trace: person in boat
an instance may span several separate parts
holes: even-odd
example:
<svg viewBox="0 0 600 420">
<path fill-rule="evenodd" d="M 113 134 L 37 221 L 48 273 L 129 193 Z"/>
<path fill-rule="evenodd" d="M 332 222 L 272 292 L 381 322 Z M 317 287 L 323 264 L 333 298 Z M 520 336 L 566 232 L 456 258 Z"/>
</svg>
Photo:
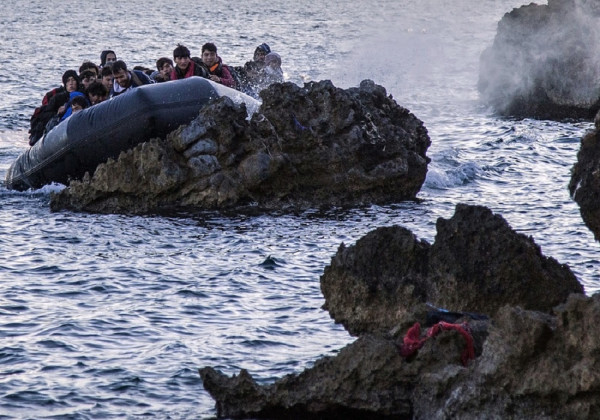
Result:
<svg viewBox="0 0 600 420">
<path fill-rule="evenodd" d="M 80 71 L 79 77 L 84 91 L 88 88 L 90 84 L 91 84 L 97 80 L 97 76 L 95 72 L 92 70 L 88 69 L 81 72 Z"/>
<path fill-rule="evenodd" d="M 264 59 L 267 54 L 271 52 L 269 45 L 263 42 L 261 45 L 257 46 L 254 52 L 252 61 L 248 61 L 242 66 L 238 66 L 234 68 L 237 73 L 239 78 L 238 83 L 238 89 L 247 94 L 254 97 L 258 97 L 258 86 L 260 83 L 263 73 L 264 65 L 265 67 Z"/>
<path fill-rule="evenodd" d="M 114 51 L 112 50 L 103 50 L 101 53 L 100 57 L 101 61 L 100 68 L 102 68 L 106 66 L 110 67 L 116 60 L 117 62 L 117 57 Z"/>
<path fill-rule="evenodd" d="M 63 73 L 62 78 L 63 86 L 47 93 L 44 98 L 45 104 L 35 110 L 34 114 L 31 118 L 31 124 L 29 140 L 29 145 L 32 146 L 43 136 L 46 126 L 53 117 L 59 117 L 63 115 L 66 109 L 65 104 L 69 101 L 70 93 L 80 91 L 81 87 L 79 77 L 75 70 L 68 70 Z"/>
<path fill-rule="evenodd" d="M 109 97 L 111 94 L 113 83 L 114 78 L 112 72 L 112 70 L 110 66 L 106 66 L 108 67 L 103 67 L 101 70 L 100 80 L 102 84 L 106 87 L 109 93 Z"/>
<path fill-rule="evenodd" d="M 156 62 L 156 66 L 157 70 L 152 73 L 151 78 L 157 83 L 163 82 L 171 80 L 171 74 L 174 69 L 174 65 L 173 60 L 167 57 L 160 57 Z"/>
<path fill-rule="evenodd" d="M 64 113 L 60 117 L 60 122 L 66 119 L 72 115 L 73 111 L 74 103 L 78 110 L 89 107 L 89 102 L 86 96 L 82 92 L 78 91 L 75 91 L 70 93 L 68 102 L 65 105 L 65 109 Z"/>
<path fill-rule="evenodd" d="M 196 61 L 190 58 L 190 50 L 182 44 L 177 44 L 176 48 L 173 51 L 173 57 L 175 64 L 174 68 L 170 73 L 170 80 L 175 80 L 182 79 L 194 76 L 198 76 L 208 78 L 208 73 L 202 65 Z"/>
<path fill-rule="evenodd" d="M 78 91 L 74 91 L 69 93 L 68 100 L 62 107 L 64 111 L 56 114 L 48 121 L 45 127 L 44 134 L 45 135 L 53 129 L 58 124 L 72 115 L 75 103 L 75 109 L 81 109 L 89 106 L 89 103 L 86 97 L 82 92 Z"/>
<path fill-rule="evenodd" d="M 210 42 L 204 44 L 202 47 L 202 54 L 201 58 L 204 66 L 208 73 L 208 78 L 213 81 L 235 89 L 236 87 L 235 81 L 230 71 L 229 66 L 223 64 L 221 57 L 217 53 L 217 48 L 215 44 Z"/>
<path fill-rule="evenodd" d="M 112 97 L 117 96 L 127 91 L 140 86 L 154 83 L 143 71 L 137 70 L 129 71 L 125 62 L 121 60 L 116 60 L 111 67 L 114 79 L 112 89 Z"/>
<path fill-rule="evenodd" d="M 265 43 L 260 44 L 262 45 L 257 46 L 254 52 L 253 56 L 253 60 L 246 62 L 244 66 L 244 73 L 248 83 L 252 84 L 258 82 L 262 75 L 262 71 L 265 66 L 265 56 L 271 52 L 269 45 Z"/>
<path fill-rule="evenodd" d="M 82 110 L 92 105 L 87 101 L 85 97 L 81 96 L 76 96 L 71 102 L 71 115 L 72 115 Z"/>
<path fill-rule="evenodd" d="M 96 75 L 96 78 L 99 78 L 100 74 L 100 70 L 98 66 L 94 63 L 88 60 L 87 60 L 82 63 L 78 70 L 80 75 L 84 72 L 84 71 L 89 70 L 93 71 Z"/>
<path fill-rule="evenodd" d="M 273 83 L 279 83 L 283 82 L 284 78 L 283 72 L 281 67 L 282 61 L 280 55 L 274 52 L 269 52 L 265 57 L 265 65 L 263 69 L 262 74 L 261 80 L 264 87 L 265 87 Z"/>
<path fill-rule="evenodd" d="M 109 91 L 103 83 L 99 81 L 96 81 L 90 84 L 86 90 L 86 95 L 91 107 L 92 106 L 104 101 L 108 99 Z"/>
</svg>

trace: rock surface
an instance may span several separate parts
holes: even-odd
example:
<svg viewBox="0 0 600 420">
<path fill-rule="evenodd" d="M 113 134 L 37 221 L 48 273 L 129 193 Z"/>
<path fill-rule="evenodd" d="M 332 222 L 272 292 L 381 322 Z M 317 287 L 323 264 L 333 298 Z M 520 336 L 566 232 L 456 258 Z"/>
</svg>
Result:
<svg viewBox="0 0 600 420">
<path fill-rule="evenodd" d="M 565 300 L 570 293 L 583 293 L 582 287 L 568 267 L 542 255 L 540 249 L 531 238 L 513 231 L 505 220 L 484 207 L 459 204 L 453 217 L 447 220 L 439 218 L 436 224 L 437 234 L 433 245 L 417 240 L 412 233 L 401 227 L 382 227 L 368 234 L 351 247 L 346 247 L 342 244 L 321 278 L 321 289 L 326 300 L 325 307 L 336 322 L 342 324 L 353 335 L 376 331 L 383 333 L 401 323 L 403 330 L 414 322 L 413 314 L 420 304 L 429 302 L 439 307 L 451 308 L 456 311 L 481 312 L 491 316 L 506 304 L 547 312 Z"/>
<path fill-rule="evenodd" d="M 571 179 L 569 185 L 569 189 L 571 196 L 580 207 L 580 213 L 585 224 L 594 234 L 596 240 L 600 240 L 600 114 L 595 119 L 595 128 L 584 135 L 581 141 L 580 149 L 577 155 L 577 160 L 571 173 Z"/>
<path fill-rule="evenodd" d="M 358 88 L 338 89 L 329 81 L 307 83 L 303 88 L 291 83 L 275 84 L 261 92 L 262 105 L 248 122 L 246 108 L 223 97 L 203 108 L 197 119 L 173 132 L 165 140 L 153 139 L 121 155 L 119 159 L 99 166 L 93 176 L 87 176 L 81 181 L 72 181 L 68 187 L 51 198 L 51 209 L 56 210 L 65 208 L 96 212 L 110 212 L 143 213 L 175 208 L 221 209 L 252 205 L 270 209 L 315 207 L 320 206 L 351 206 L 369 203 L 382 204 L 415 198 L 425 179 L 429 158 L 425 155 L 431 141 L 422 122 L 388 96 L 384 88 L 369 81 L 363 81 Z"/>
<path fill-rule="evenodd" d="M 481 54 L 478 88 L 482 100 L 490 105 L 501 115 L 550 119 L 581 118 L 592 119 L 600 107 L 600 3 L 588 0 L 549 0 L 547 5 L 530 4 L 513 10 L 500 20 L 494 43 Z"/>
<path fill-rule="evenodd" d="M 300 374 L 286 376 L 272 384 L 260 385 L 244 370 L 230 378 L 209 366 L 199 370 L 205 387 L 216 400 L 218 416 L 234 418 L 407 419 L 469 419 L 498 418 L 552 419 L 557 418 L 597 418 L 600 413 L 600 331 L 594 326 L 600 319 L 600 295 L 588 297 L 567 267 L 543 256 L 531 238 L 515 233 L 501 217 L 482 207 L 458 205 L 454 216 L 448 220 L 438 219 L 436 242 L 432 245 L 418 240 L 408 230 L 399 227 L 381 228 L 368 234 L 351 247 L 342 245 L 321 278 L 327 308 L 335 320 L 360 337 L 334 357 L 325 357 Z M 467 324 L 474 341 L 476 358 L 464 366 L 460 357 L 466 343 L 466 338 L 452 329 L 427 340 L 415 354 L 404 359 L 400 354 L 406 329 L 415 322 L 427 324 L 427 300 L 440 304 L 452 304 L 452 309 L 476 309 L 491 316 L 489 320 L 474 320 L 467 314 L 457 320 Z"/>
</svg>

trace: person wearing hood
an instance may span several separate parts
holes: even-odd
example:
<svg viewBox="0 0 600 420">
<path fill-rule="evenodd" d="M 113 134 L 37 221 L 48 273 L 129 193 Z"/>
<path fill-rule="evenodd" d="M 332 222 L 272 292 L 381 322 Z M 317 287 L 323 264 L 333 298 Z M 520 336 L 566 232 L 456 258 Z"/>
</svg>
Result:
<svg viewBox="0 0 600 420">
<path fill-rule="evenodd" d="M 29 144 L 32 146 L 43 136 L 45 128 L 49 121 L 55 116 L 59 117 L 63 115 L 66 109 L 65 105 L 69 100 L 71 92 L 81 91 L 81 86 L 79 76 L 75 70 L 67 70 L 62 77 L 63 86 L 54 90 L 53 94 L 49 96 L 50 92 L 45 95 L 49 98 L 43 98 L 48 102 L 35 110 L 34 114 L 31 118 L 31 126 L 29 140 Z"/>
<path fill-rule="evenodd" d="M 244 69 L 248 77 L 258 77 L 260 71 L 264 68 L 265 64 L 265 56 L 271 52 L 269 45 L 265 43 L 260 44 L 262 45 L 257 46 L 254 52 L 253 56 L 253 60 L 246 62 L 244 66 Z"/>
<path fill-rule="evenodd" d="M 283 72 L 281 66 L 282 63 L 280 55 L 274 52 L 270 52 L 264 57 L 265 65 L 263 69 L 263 73 L 262 77 L 263 84 L 268 85 L 274 83 L 279 83 L 283 82 L 284 78 Z"/>
<path fill-rule="evenodd" d="M 268 44 L 262 43 L 254 49 L 253 60 L 246 62 L 243 67 L 237 67 L 236 69 L 239 75 L 241 83 L 240 90 L 254 97 L 258 97 L 257 88 L 261 81 L 265 64 L 264 60 L 266 55 L 272 52 Z"/>
<path fill-rule="evenodd" d="M 110 67 L 117 59 L 116 53 L 112 50 L 103 50 L 101 53 L 100 57 L 101 61 L 100 68 L 102 68 L 106 66 Z"/>
<path fill-rule="evenodd" d="M 202 53 L 201 60 L 208 73 L 208 78 L 213 81 L 232 88 L 236 88 L 236 84 L 228 65 L 223 64 L 221 57 L 218 57 L 216 44 L 208 42 L 202 46 Z"/>
</svg>

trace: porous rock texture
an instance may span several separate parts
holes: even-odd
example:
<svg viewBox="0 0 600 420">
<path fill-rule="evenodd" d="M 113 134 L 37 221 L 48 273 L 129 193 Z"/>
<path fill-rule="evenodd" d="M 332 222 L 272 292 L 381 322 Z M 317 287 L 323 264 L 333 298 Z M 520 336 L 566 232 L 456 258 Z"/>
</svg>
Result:
<svg viewBox="0 0 600 420">
<path fill-rule="evenodd" d="M 348 247 L 342 244 L 321 278 L 321 289 L 326 300 L 325 307 L 336 322 L 342 324 L 353 336 L 369 331 L 385 332 L 399 324 L 404 328 L 413 323 L 413 312 L 424 302 L 458 311 L 481 312 L 492 316 L 504 305 L 509 304 L 528 309 L 547 312 L 564 301 L 570 293 L 582 293 L 583 289 L 569 268 L 550 257 L 544 257 L 532 238 L 515 232 L 500 215 L 495 215 L 487 207 L 458 204 L 453 217 L 447 220 L 440 217 L 436 223 L 437 234 L 432 245 L 418 239 L 408 230 L 398 226 L 378 228 L 357 241 L 354 246 Z"/>
<path fill-rule="evenodd" d="M 481 54 L 478 87 L 481 99 L 501 115 L 547 119 L 583 118 L 591 120 L 600 107 L 600 3 L 594 0 L 548 0 L 548 4 L 531 4 L 517 8 L 508 13 L 500 20 L 493 44 Z"/>
<path fill-rule="evenodd" d="M 596 240 L 600 240 L 600 113 L 595 120 L 595 128 L 586 133 L 582 138 L 580 148 L 577 155 L 577 160 L 572 170 L 569 186 L 569 190 L 572 198 L 580 206 L 580 213 L 585 224 L 593 233 Z"/>
<path fill-rule="evenodd" d="M 396 103 L 383 87 L 367 80 L 355 88 L 345 89 L 336 88 L 330 81 L 312 82 L 301 87 L 291 83 L 275 84 L 261 92 L 262 106 L 248 121 L 245 105 L 234 104 L 230 98 L 223 97 L 204 107 L 193 122 L 174 131 L 163 140 L 153 139 L 121 154 L 117 161 L 111 160 L 97 168 L 93 176 L 86 175 L 82 181 L 72 181 L 69 186 L 51 198 L 52 210 L 69 209 L 108 213 L 143 213 L 174 209 L 225 209 L 250 205 L 271 209 L 381 204 L 414 199 L 425 180 L 429 159 L 426 155 L 430 140 L 423 123 L 407 110 Z"/>
<path fill-rule="evenodd" d="M 512 231 L 503 218 L 480 206 L 458 205 L 452 219 L 438 221 L 436 241 L 433 245 L 417 240 L 408 230 L 398 227 L 380 228 L 368 234 L 351 247 L 342 245 L 320 279 L 327 308 L 334 319 L 359 337 L 335 356 L 325 357 L 301 373 L 288 375 L 272 384 L 258 384 L 246 370 L 230 378 L 209 366 L 199 370 L 205 387 L 217 402 L 217 416 L 230 418 L 367 419 L 447 419 L 516 418 L 539 419 L 572 418 L 593 419 L 600 415 L 600 330 L 594 327 L 600 319 L 600 294 L 588 298 L 568 267 L 542 255 L 532 239 Z M 476 308 L 479 313 L 489 315 L 488 319 L 474 320 L 473 312 L 465 312 L 456 322 L 470 331 L 474 341 L 475 357 L 465 367 L 459 358 L 466 344 L 465 337 L 451 330 L 427 339 L 416 353 L 405 358 L 400 355 L 405 332 L 412 323 L 427 324 L 428 300 L 438 305 L 452 304 L 451 310 Z"/>
</svg>

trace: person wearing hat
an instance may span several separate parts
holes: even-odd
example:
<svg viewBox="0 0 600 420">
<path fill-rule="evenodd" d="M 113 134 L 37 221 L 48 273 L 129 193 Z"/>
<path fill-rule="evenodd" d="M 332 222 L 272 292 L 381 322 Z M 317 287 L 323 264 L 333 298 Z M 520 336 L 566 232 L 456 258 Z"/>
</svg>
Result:
<svg viewBox="0 0 600 420">
<path fill-rule="evenodd" d="M 242 87 L 241 90 L 252 96 L 257 97 L 257 87 L 261 82 L 265 65 L 265 56 L 271 52 L 269 45 L 265 43 L 262 43 L 255 48 L 253 56 L 253 60 L 246 62 L 243 67 L 237 69 L 242 83 Z"/>
<path fill-rule="evenodd" d="M 65 104 L 69 101 L 70 93 L 81 90 L 80 80 L 76 70 L 68 70 L 63 73 L 62 78 L 63 86 L 52 90 L 45 95 L 42 106 L 36 109 L 31 119 L 31 127 L 29 131 L 29 143 L 32 147 L 42 136 L 46 126 L 52 117 L 57 116 L 62 116 L 66 109 Z"/>
</svg>

